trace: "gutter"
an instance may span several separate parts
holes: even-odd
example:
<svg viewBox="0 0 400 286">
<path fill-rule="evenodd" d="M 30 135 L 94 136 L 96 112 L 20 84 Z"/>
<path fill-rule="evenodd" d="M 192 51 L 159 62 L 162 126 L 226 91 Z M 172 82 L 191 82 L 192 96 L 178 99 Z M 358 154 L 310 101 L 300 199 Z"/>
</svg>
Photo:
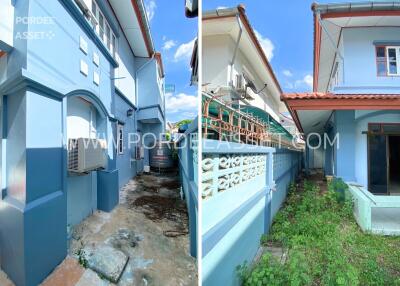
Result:
<svg viewBox="0 0 400 286">
<path fill-rule="evenodd" d="M 327 4 L 319 4 L 314 2 L 312 5 L 312 9 L 314 12 L 318 12 L 322 14 L 328 13 L 351 12 L 364 12 L 381 11 L 400 10 L 400 1 L 363 1 L 361 2 L 355 2 Z"/>
<path fill-rule="evenodd" d="M 242 29 L 242 24 L 240 20 L 240 15 L 238 14 L 237 13 L 236 18 L 237 22 L 239 26 L 239 31 L 237 39 L 235 46 L 234 52 L 231 62 L 230 76 L 229 83 L 233 88 L 233 70 L 236 57 L 239 46 L 240 41 L 241 39 L 243 28 Z"/>
</svg>

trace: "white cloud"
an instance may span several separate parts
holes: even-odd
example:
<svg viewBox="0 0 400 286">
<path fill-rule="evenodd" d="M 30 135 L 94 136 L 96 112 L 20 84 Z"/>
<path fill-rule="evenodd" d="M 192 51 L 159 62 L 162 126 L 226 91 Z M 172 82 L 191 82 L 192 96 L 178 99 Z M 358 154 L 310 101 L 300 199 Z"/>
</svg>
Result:
<svg viewBox="0 0 400 286">
<path fill-rule="evenodd" d="M 174 55 L 174 60 L 176 61 L 185 60 L 189 60 L 191 57 L 195 40 L 196 39 L 194 39 L 190 41 L 190 42 L 182 44 L 178 47 Z"/>
<path fill-rule="evenodd" d="M 303 79 L 303 80 L 308 86 L 308 87 L 312 88 L 313 86 L 313 76 L 311 75 L 306 75 Z"/>
<path fill-rule="evenodd" d="M 215 9 L 219 10 L 222 9 L 226 9 L 229 7 L 223 6 L 219 6 Z"/>
<path fill-rule="evenodd" d="M 283 73 L 286 77 L 292 77 L 293 75 L 291 71 L 289 70 L 283 70 L 282 74 Z"/>
<path fill-rule="evenodd" d="M 254 30 L 256 36 L 260 44 L 263 49 L 266 56 L 269 61 L 272 60 L 273 56 L 273 54 L 274 46 L 271 40 L 267 38 L 262 36 L 258 31 Z"/>
<path fill-rule="evenodd" d="M 176 41 L 172 40 L 168 40 L 164 42 L 162 49 L 164 50 L 168 50 L 175 46 L 176 46 L 177 42 L 176 44 Z"/>
<path fill-rule="evenodd" d="M 170 93 L 166 93 L 165 98 L 166 96 L 166 108 L 168 112 L 172 113 L 183 112 L 187 112 L 195 114 L 197 114 L 197 105 L 198 103 L 197 96 L 185 94 L 185 93 L 174 94 Z"/>
<path fill-rule="evenodd" d="M 296 80 L 294 87 L 296 88 L 304 86 L 306 86 L 311 89 L 312 89 L 313 85 L 313 76 L 309 74 L 306 74 L 303 79 L 299 80 Z"/>
<path fill-rule="evenodd" d="M 182 115 L 185 119 L 186 118 L 191 119 L 196 117 L 197 116 L 197 112 L 183 112 Z"/>
<path fill-rule="evenodd" d="M 155 14 L 155 11 L 157 7 L 156 2 L 154 0 L 153 0 L 146 1 L 146 5 L 145 3 L 147 15 L 149 21 L 151 21 L 153 18 Z"/>
</svg>

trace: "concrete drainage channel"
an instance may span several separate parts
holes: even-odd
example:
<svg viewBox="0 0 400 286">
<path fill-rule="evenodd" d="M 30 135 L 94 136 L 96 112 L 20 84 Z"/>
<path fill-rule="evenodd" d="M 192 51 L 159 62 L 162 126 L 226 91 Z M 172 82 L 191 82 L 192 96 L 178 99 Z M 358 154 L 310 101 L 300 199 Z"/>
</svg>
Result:
<svg viewBox="0 0 400 286">
<path fill-rule="evenodd" d="M 178 174 L 174 173 L 163 174 L 151 173 L 138 176 L 127 184 L 120 192 L 120 205 L 110 213 L 96 212 L 74 228 L 70 240 L 69 255 L 59 267 L 43 282 L 41 286 L 63 285 L 68 286 L 80 286 L 117 285 L 121 286 L 136 285 L 197 285 L 197 267 L 194 259 L 189 254 L 188 219 L 185 201 L 181 200 L 180 185 Z"/>
</svg>

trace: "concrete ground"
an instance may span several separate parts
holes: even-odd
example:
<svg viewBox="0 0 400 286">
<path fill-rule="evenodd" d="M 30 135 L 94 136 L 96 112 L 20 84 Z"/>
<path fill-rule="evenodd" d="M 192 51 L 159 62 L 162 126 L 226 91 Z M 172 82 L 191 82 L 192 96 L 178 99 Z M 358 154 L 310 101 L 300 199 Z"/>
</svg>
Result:
<svg viewBox="0 0 400 286">
<path fill-rule="evenodd" d="M 188 221 L 185 201 L 180 200 L 180 184 L 176 174 L 170 175 L 144 174 L 130 181 L 120 192 L 120 205 L 110 213 L 97 211 L 73 229 L 70 242 L 69 255 L 59 267 L 43 282 L 41 286 L 51 286 L 55 285 L 68 286 L 82 286 L 115 285 L 123 286 L 134 285 L 163 285 L 168 286 L 183 285 L 197 285 L 197 268 L 195 260 L 189 254 Z M 87 247 L 99 247 L 103 245 L 110 245 L 116 249 L 123 252 L 129 259 L 117 284 L 111 283 L 89 268 L 85 268 L 80 264 L 85 264 L 80 255 L 83 249 Z M 0 270 L 0 286 L 13 286 L 10 282 L 3 277 Z"/>
</svg>

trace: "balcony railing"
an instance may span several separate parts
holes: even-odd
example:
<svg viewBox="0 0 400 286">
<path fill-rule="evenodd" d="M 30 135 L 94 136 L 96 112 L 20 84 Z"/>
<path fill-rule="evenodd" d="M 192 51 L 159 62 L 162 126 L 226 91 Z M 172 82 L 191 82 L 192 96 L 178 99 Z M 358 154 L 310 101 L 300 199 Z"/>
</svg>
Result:
<svg viewBox="0 0 400 286">
<path fill-rule="evenodd" d="M 251 106 L 245 106 L 239 107 L 232 103 L 226 103 L 216 96 L 205 93 L 202 94 L 203 103 L 203 112 L 202 121 L 203 137 L 206 139 L 212 139 L 263 146 L 272 147 L 284 147 L 296 149 L 293 143 L 293 137 L 280 123 L 275 120 L 266 112 Z"/>
</svg>

